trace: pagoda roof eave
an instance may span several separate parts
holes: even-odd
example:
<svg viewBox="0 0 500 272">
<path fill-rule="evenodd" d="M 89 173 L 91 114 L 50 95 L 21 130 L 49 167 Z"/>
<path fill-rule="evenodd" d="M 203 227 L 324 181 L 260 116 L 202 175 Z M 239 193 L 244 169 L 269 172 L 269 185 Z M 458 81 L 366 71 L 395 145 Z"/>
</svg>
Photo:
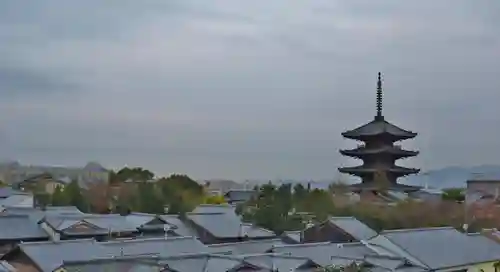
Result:
<svg viewBox="0 0 500 272">
<path fill-rule="evenodd" d="M 383 119 L 375 119 L 375 120 L 351 130 L 346 131 L 340 134 L 344 137 L 352 139 L 357 139 L 376 136 L 380 136 L 385 134 L 390 135 L 396 138 L 403 139 L 408 139 L 416 137 L 417 133 L 407 130 L 405 130 Z"/>
<path fill-rule="evenodd" d="M 419 151 L 405 150 L 400 148 L 392 147 L 388 147 L 378 148 L 372 149 L 364 147 L 359 147 L 355 149 L 345 150 L 339 150 L 339 151 L 342 155 L 354 157 L 361 157 L 370 155 L 389 154 L 394 155 L 398 157 L 411 157 L 419 155 Z"/>
<path fill-rule="evenodd" d="M 356 175 L 360 175 L 378 172 L 380 170 L 396 174 L 404 174 L 402 175 L 416 174 L 420 172 L 420 169 L 414 168 L 409 168 L 398 166 L 394 166 L 388 169 L 366 168 L 368 167 L 361 166 L 358 166 L 354 167 L 344 167 L 338 168 L 339 172 L 344 173 L 346 173 Z"/>
<path fill-rule="evenodd" d="M 380 190 L 382 186 L 379 185 L 374 182 L 369 182 L 365 183 L 361 182 L 363 183 L 358 183 L 349 185 L 348 188 L 353 191 L 355 192 L 366 191 L 376 191 Z M 397 183 L 395 184 L 390 184 L 387 188 L 387 186 L 383 188 L 390 191 L 417 191 L 423 188 L 419 186 L 408 185 L 404 184 Z"/>
</svg>

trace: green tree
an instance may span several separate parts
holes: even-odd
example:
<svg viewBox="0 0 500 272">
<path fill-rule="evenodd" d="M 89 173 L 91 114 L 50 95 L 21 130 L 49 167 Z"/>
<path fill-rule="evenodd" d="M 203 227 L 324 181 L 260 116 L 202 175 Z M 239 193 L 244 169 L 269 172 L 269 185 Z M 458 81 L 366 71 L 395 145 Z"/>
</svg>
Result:
<svg viewBox="0 0 500 272">
<path fill-rule="evenodd" d="M 133 168 L 125 167 L 116 172 L 117 173 L 111 172 L 110 175 L 110 179 L 114 182 L 123 182 L 129 179 L 133 180 L 134 181 L 147 181 L 153 179 L 155 175 L 154 173 L 148 170 L 141 167 L 135 167 Z"/>
<path fill-rule="evenodd" d="M 89 205 L 82 193 L 82 190 L 76 180 L 72 180 L 64 189 L 64 193 L 65 197 L 67 200 L 68 205 L 75 206 L 79 209 L 84 212 L 88 212 L 89 208 Z"/>
<path fill-rule="evenodd" d="M 164 207 L 165 203 L 163 199 L 160 194 L 156 192 L 154 184 L 150 183 L 138 183 L 138 194 L 139 210 L 142 212 L 149 213 L 160 214 L 164 213 Z"/>
<path fill-rule="evenodd" d="M 461 202 L 465 200 L 465 190 L 461 188 L 449 188 L 451 189 L 446 189 L 443 191 L 442 198 L 443 200 L 447 200 L 452 201 Z"/>
<path fill-rule="evenodd" d="M 61 186 L 57 186 L 54 191 L 51 198 L 51 202 L 52 206 L 65 206 L 69 204 L 69 201 L 66 194 L 64 192 L 62 187 Z"/>
</svg>

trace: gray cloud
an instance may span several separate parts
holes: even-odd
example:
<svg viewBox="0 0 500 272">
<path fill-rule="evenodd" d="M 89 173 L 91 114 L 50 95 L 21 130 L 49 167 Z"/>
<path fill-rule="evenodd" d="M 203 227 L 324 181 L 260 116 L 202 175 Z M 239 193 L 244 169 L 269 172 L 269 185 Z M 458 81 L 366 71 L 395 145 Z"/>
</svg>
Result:
<svg viewBox="0 0 500 272">
<path fill-rule="evenodd" d="M 35 163 L 81 164 L 88 160 L 99 160 L 108 165 L 141 164 L 163 173 L 183 171 L 198 177 L 271 178 L 275 177 L 320 178 L 336 177 L 336 166 L 353 162 L 339 156 L 336 149 L 354 145 L 340 137 L 340 132 L 369 120 L 374 115 L 374 92 L 376 72 L 380 70 L 385 74 L 385 116 L 403 127 L 420 132 L 420 136 L 406 145 L 422 150 L 422 155 L 406 163 L 429 169 L 440 166 L 491 163 L 498 159 L 495 124 L 498 120 L 497 102 L 499 98 L 500 37 L 496 28 L 500 22 L 494 11 L 499 9 L 498 1 L 487 0 L 470 2 L 465 0 L 403 2 L 394 0 L 380 1 L 236 1 L 224 0 L 202 1 L 87 1 L 79 2 L 58 0 L 36 1 L 28 5 L 13 0 L 0 2 L 0 116 L 3 157 Z"/>
</svg>

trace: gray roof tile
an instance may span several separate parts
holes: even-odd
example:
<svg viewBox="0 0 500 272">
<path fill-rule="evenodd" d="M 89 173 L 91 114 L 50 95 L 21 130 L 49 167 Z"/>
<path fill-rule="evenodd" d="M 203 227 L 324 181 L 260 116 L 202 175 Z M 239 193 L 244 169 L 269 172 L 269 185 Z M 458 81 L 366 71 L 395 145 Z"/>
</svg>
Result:
<svg viewBox="0 0 500 272">
<path fill-rule="evenodd" d="M 480 235 L 467 235 L 462 233 L 451 227 L 438 228 L 414 229 L 385 231 L 380 234 L 387 239 L 380 238 L 370 240 L 386 248 L 400 248 L 399 254 L 407 254 L 414 258 L 408 258 L 410 261 L 415 260 L 431 269 L 437 269 L 487 262 L 498 260 L 500 256 L 500 245 L 489 239 Z"/>
<path fill-rule="evenodd" d="M 218 244 L 208 245 L 212 253 L 227 253 L 235 255 L 246 254 L 254 254 L 265 253 L 272 249 L 275 246 L 286 245 L 279 239 L 268 239 L 264 240 L 258 240 L 241 242 L 229 243 Z"/>
<path fill-rule="evenodd" d="M 63 261 L 72 261 L 89 260 L 98 258 L 106 253 L 99 248 L 94 240 L 88 239 L 81 239 L 77 240 L 72 240 L 53 242 L 46 242 L 24 243 L 18 245 L 20 249 L 44 271 L 52 271 L 62 265 Z"/>
<path fill-rule="evenodd" d="M 31 206 L 33 206 L 33 197 L 29 195 L 12 195 L 6 198 L 0 198 L 0 207 L 9 207 L 16 206 L 22 203 L 29 201 Z"/>
<path fill-rule="evenodd" d="M 49 215 L 45 217 L 44 221 L 48 223 L 51 227 L 58 231 L 64 231 L 78 223 L 84 222 L 94 226 L 102 231 L 107 232 L 133 232 L 138 231 L 136 227 L 127 221 L 126 217 L 121 216 L 117 214 L 73 214 L 65 215 L 58 214 L 54 215 Z"/>
<path fill-rule="evenodd" d="M 2 215 L 0 218 L 0 240 L 20 240 L 37 238 L 38 239 L 48 239 L 49 235 L 35 222 L 27 216 L 21 215 Z"/>
<path fill-rule="evenodd" d="M 338 260 L 336 264 L 341 265 L 352 262 L 354 260 L 362 260 L 365 256 L 377 254 L 374 251 L 361 243 L 349 243 L 341 244 L 326 242 L 321 243 L 316 243 L 300 244 L 276 246 L 272 251 L 278 253 L 288 254 L 292 256 L 306 257 L 309 258 L 319 265 L 328 265 L 332 264 L 332 260 Z"/>
<path fill-rule="evenodd" d="M 343 230 L 359 241 L 368 239 L 373 237 L 377 235 L 377 232 L 369 227 L 365 224 L 354 217 L 332 217 L 328 219 L 330 222 Z"/>
<path fill-rule="evenodd" d="M 169 256 L 191 253 L 208 253 L 209 249 L 195 237 L 173 237 L 171 238 L 161 237 L 159 238 L 137 239 L 117 240 L 100 243 L 99 244 L 107 249 L 110 255 L 119 256 L 123 255 L 127 256 L 140 255 L 146 255 Z"/>
<path fill-rule="evenodd" d="M 283 232 L 282 236 L 289 239 L 294 242 L 299 243 L 302 241 L 302 231 L 287 231 Z"/>
<path fill-rule="evenodd" d="M 180 219 L 178 215 L 160 215 L 160 218 L 165 221 L 169 225 L 170 225 L 169 233 L 174 233 L 174 235 L 181 236 L 195 236 L 197 235 L 196 231 L 189 226 Z"/>
<path fill-rule="evenodd" d="M 385 133 L 391 134 L 399 137 L 402 139 L 414 138 L 417 134 L 413 132 L 403 129 L 387 121 L 383 120 L 375 120 L 352 130 L 350 130 L 342 133 L 343 136 L 349 138 L 356 138 L 366 136 L 370 136 L 377 135 Z"/>
<path fill-rule="evenodd" d="M 242 237 L 246 236 L 252 238 L 274 237 L 275 235 L 273 232 L 262 228 L 256 227 L 250 224 L 246 224 L 242 223 L 240 218 L 236 214 L 220 213 L 204 213 L 200 214 L 196 213 L 187 213 L 187 218 L 195 224 L 203 228 L 217 238 L 227 238 Z"/>
<path fill-rule="evenodd" d="M 216 205 L 210 204 L 202 204 L 198 206 L 191 212 L 196 213 L 226 213 L 226 212 L 235 214 L 235 207 L 227 204 Z"/>
<path fill-rule="evenodd" d="M 13 195 L 30 195 L 27 193 L 22 191 L 16 190 L 10 187 L 0 187 L 0 198 L 5 198 L 9 197 Z"/>
<path fill-rule="evenodd" d="M 257 254 L 255 255 L 244 255 L 240 256 L 244 261 L 253 265 L 270 269 L 270 270 L 275 269 L 275 271 L 295 271 L 299 268 L 309 265 L 310 266 L 318 266 L 310 258 L 290 256 L 279 254 Z"/>
</svg>

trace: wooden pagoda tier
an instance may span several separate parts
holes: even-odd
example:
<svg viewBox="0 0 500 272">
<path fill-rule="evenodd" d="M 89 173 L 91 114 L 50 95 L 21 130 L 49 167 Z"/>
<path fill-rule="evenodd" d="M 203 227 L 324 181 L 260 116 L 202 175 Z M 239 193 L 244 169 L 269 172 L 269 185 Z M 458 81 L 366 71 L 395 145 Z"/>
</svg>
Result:
<svg viewBox="0 0 500 272">
<path fill-rule="evenodd" d="M 405 158 L 416 156 L 420 153 L 417 151 L 403 150 L 400 146 L 394 145 L 388 145 L 376 147 L 368 147 L 365 145 L 361 145 L 356 148 L 348 150 L 339 150 L 342 155 L 361 159 L 371 157 L 376 157 L 381 156 L 390 157 L 395 160 Z"/>
<path fill-rule="evenodd" d="M 349 185 L 349 187 L 350 191 L 358 193 L 362 192 L 371 191 L 380 191 L 382 187 L 378 184 L 374 182 L 370 182 L 372 183 L 361 183 Z M 408 192 L 413 192 L 418 191 L 422 189 L 422 187 L 409 185 L 401 184 L 399 184 L 395 183 L 383 189 L 386 189 L 391 191 Z"/>
<path fill-rule="evenodd" d="M 417 136 L 417 133 L 403 129 L 385 120 L 382 114 L 382 89 L 381 76 L 379 72 L 377 88 L 377 113 L 375 117 L 371 122 L 348 131 L 342 133 L 343 137 L 364 142 L 363 144 L 354 149 L 346 150 L 339 150 L 342 155 L 360 159 L 363 160 L 363 165 L 352 167 L 342 167 L 338 169 L 341 173 L 350 174 L 361 178 L 362 182 L 358 187 L 366 186 L 371 188 L 380 187 L 377 183 L 380 183 L 380 177 L 384 178 L 384 183 L 388 183 L 390 187 L 399 188 L 414 188 L 413 186 L 407 187 L 397 184 L 397 178 L 412 174 L 416 174 L 421 170 L 414 168 L 409 168 L 398 166 L 394 163 L 399 159 L 417 156 L 419 152 L 415 151 L 405 150 L 399 145 L 394 145 L 395 142 L 413 138 Z"/>
</svg>

